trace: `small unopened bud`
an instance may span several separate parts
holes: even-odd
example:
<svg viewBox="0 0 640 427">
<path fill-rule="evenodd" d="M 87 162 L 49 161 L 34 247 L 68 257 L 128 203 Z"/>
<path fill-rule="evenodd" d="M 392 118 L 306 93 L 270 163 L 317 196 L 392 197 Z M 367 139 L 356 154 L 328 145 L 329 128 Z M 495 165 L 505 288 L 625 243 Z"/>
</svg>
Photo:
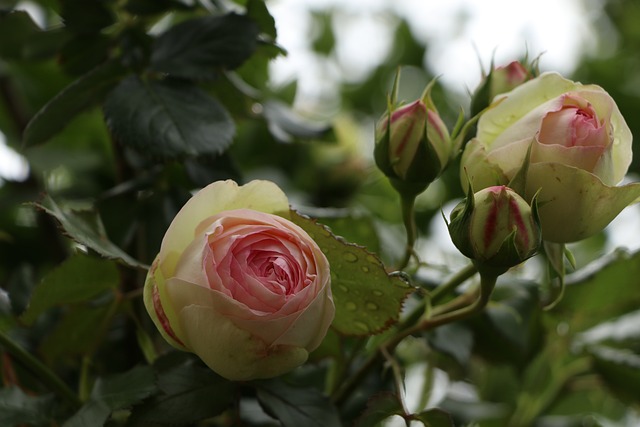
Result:
<svg viewBox="0 0 640 427">
<path fill-rule="evenodd" d="M 533 207 L 511 189 L 505 186 L 495 186 L 486 188 L 474 194 L 468 194 L 467 199 L 454 208 L 450 216 L 449 230 L 453 243 L 465 255 L 473 260 L 480 267 L 493 269 L 498 275 L 531 257 L 536 253 L 541 243 L 541 232 L 538 219 L 535 197 L 532 203 Z"/>
<path fill-rule="evenodd" d="M 382 139 L 388 136 L 388 153 L 381 153 L 381 155 L 387 155 L 389 164 L 392 170 L 391 174 L 401 179 L 406 179 L 413 160 L 415 159 L 418 148 L 425 138 L 425 129 L 427 118 L 427 110 L 425 105 L 420 99 L 393 111 L 389 117 L 388 113 L 383 116 L 377 127 L 377 135 Z"/>
<path fill-rule="evenodd" d="M 528 69 L 518 61 L 513 61 L 507 65 L 498 67 L 490 71 L 488 75 L 484 77 L 480 84 L 472 96 L 472 116 L 479 113 L 490 104 L 496 95 L 508 92 L 534 77 L 533 64 L 532 69 Z"/>
<path fill-rule="evenodd" d="M 425 190 L 428 185 L 436 179 L 448 164 L 451 153 L 451 141 L 448 130 L 438 113 L 430 96 L 431 85 L 429 85 L 421 98 L 409 104 L 397 107 L 390 107 L 377 124 L 375 137 L 376 141 L 374 156 L 377 165 L 384 174 L 388 177 L 395 188 L 401 193 L 414 196 Z"/>
</svg>

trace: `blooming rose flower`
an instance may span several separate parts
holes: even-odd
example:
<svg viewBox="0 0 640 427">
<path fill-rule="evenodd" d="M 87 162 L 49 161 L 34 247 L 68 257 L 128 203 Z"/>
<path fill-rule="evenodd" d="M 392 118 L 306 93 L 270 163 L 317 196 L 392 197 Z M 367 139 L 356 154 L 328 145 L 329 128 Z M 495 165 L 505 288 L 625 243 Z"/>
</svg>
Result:
<svg viewBox="0 0 640 427">
<path fill-rule="evenodd" d="M 467 144 L 462 157 L 461 179 L 464 187 L 470 180 L 474 191 L 495 185 L 507 185 L 522 167 L 531 147 L 524 196 L 528 201 L 540 188 L 539 203 L 544 240 L 561 243 L 581 240 L 601 230 L 625 207 L 640 195 L 640 187 L 635 184 L 616 187 L 626 174 L 632 155 L 631 149 L 632 135 L 613 99 L 599 86 L 576 83 L 566 79 L 555 73 L 546 73 L 519 86 L 512 91 L 496 97 L 491 107 L 479 119 L 477 136 Z"/>
<path fill-rule="evenodd" d="M 160 251 L 148 274 L 144 292 L 145 306 L 163 337 L 176 348 L 195 353 L 213 370 L 227 379 L 244 380 L 277 376 L 299 366 L 307 360 L 308 353 L 318 347 L 334 317 L 334 306 L 331 293 L 329 263 L 317 245 L 304 230 L 285 218 L 290 210 L 287 198 L 275 184 L 265 181 L 253 181 L 241 187 L 233 181 L 212 183 L 193 196 L 178 213 L 164 236 Z"/>
</svg>

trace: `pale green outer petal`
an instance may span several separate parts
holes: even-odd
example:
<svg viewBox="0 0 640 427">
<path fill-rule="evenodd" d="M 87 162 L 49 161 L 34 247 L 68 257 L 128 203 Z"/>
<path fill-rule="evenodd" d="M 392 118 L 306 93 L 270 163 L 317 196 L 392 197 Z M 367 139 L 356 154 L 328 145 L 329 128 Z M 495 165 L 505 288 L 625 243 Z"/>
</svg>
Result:
<svg viewBox="0 0 640 427">
<path fill-rule="evenodd" d="M 153 300 L 153 295 L 155 289 L 158 293 L 162 308 L 174 333 L 179 339 L 183 338 L 184 334 L 181 330 L 177 315 L 173 308 L 173 306 L 167 297 L 166 284 L 161 271 L 157 266 L 157 261 L 157 257 L 148 272 L 143 291 L 143 301 L 146 309 L 157 328 L 165 340 L 174 347 L 181 350 L 188 350 L 167 333 L 161 321 L 158 316 Z"/>
<path fill-rule="evenodd" d="M 284 345 L 301 347 L 311 351 L 318 347 L 325 335 L 333 319 L 335 310 L 332 299 L 327 295 L 330 291 L 330 284 L 326 283 L 324 289 L 301 311 L 284 316 L 266 313 L 261 316 L 249 312 L 245 306 L 219 292 L 176 278 L 167 279 L 167 291 L 177 313 L 191 305 L 203 306 L 213 310 L 228 318 L 238 327 L 261 339 L 267 345 Z M 185 331 L 188 327 L 183 323 L 180 328 Z"/>
<path fill-rule="evenodd" d="M 230 380 L 239 381 L 274 377 L 288 372 L 304 363 L 308 357 L 308 352 L 303 348 L 283 345 L 275 346 L 268 346 L 260 339 L 234 325 L 230 320 L 219 314 L 212 308 L 194 305 L 183 308 L 179 313 L 181 321 L 187 334 L 185 339 L 188 347 L 204 361 L 213 371 Z"/>
<path fill-rule="evenodd" d="M 544 240 L 559 243 L 568 243 L 584 239 L 591 236 L 605 228 L 622 210 L 640 196 L 640 182 L 617 187 L 606 186 L 594 175 L 583 170 L 556 163 L 536 163 L 529 166 L 526 195 L 527 199 L 531 199 L 540 187 L 539 202 L 539 210 Z"/>
<path fill-rule="evenodd" d="M 213 215 L 223 211 L 244 208 L 274 214 L 287 215 L 289 208 L 289 202 L 283 191 L 273 182 L 257 180 L 252 181 L 240 187 L 232 180 L 214 182 L 196 193 L 180 210 L 169 227 L 162 242 L 159 256 L 161 269 L 166 277 L 172 276 L 179 257 L 195 237 L 195 230 L 202 221 Z"/>
<path fill-rule="evenodd" d="M 488 159 L 486 150 L 480 141 L 474 138 L 467 144 L 462 155 L 461 161 L 460 178 L 463 190 L 467 193 L 468 187 L 468 183 L 471 182 L 474 192 L 490 186 L 507 184 L 509 180 L 498 166 L 494 164 Z"/>
</svg>

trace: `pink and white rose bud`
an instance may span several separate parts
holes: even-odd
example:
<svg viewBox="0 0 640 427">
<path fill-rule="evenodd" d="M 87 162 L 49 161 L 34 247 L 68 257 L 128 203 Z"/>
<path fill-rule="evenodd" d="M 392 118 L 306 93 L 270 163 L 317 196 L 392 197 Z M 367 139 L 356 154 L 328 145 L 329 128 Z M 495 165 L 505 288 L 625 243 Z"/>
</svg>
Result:
<svg viewBox="0 0 640 427">
<path fill-rule="evenodd" d="M 418 147 L 423 141 L 425 137 L 425 130 L 427 119 L 427 109 L 425 104 L 421 100 L 417 100 L 396 110 L 391 113 L 390 118 L 386 115 L 381 119 L 378 125 L 378 135 L 384 135 L 388 129 L 389 135 L 388 155 L 390 160 L 390 164 L 393 171 L 400 179 L 405 179 L 409 172 L 410 167 L 415 158 Z"/>
<path fill-rule="evenodd" d="M 391 109 L 384 114 L 376 126 L 376 141 L 374 156 L 377 165 L 380 169 L 390 180 L 393 186 L 401 193 L 414 196 L 425 190 L 428 185 L 436 179 L 449 163 L 452 149 L 452 144 L 448 129 L 439 115 L 430 95 L 432 84 L 429 84 L 421 98 L 409 104 Z"/>
<path fill-rule="evenodd" d="M 500 94 L 508 92 L 530 79 L 532 78 L 532 73 L 523 65 L 518 61 L 513 61 L 505 66 L 496 67 L 491 74 L 491 83 L 490 97 L 491 99 Z"/>
<path fill-rule="evenodd" d="M 600 86 L 581 84 L 565 79 L 556 73 L 545 73 L 496 98 L 491 107 L 479 118 L 477 135 L 466 145 L 461 162 L 461 181 L 464 185 L 470 181 L 474 189 L 508 184 L 524 166 L 528 166 L 523 195 L 529 200 L 539 189 L 540 215 L 544 239 L 552 242 L 563 243 L 581 240 L 602 230 L 621 210 L 640 196 L 640 184 L 615 186 L 624 178 L 631 161 L 632 134 L 614 101 Z"/>
<path fill-rule="evenodd" d="M 471 107 L 471 115 L 474 116 L 489 106 L 496 96 L 510 91 L 527 81 L 533 78 L 534 73 L 533 69 L 529 69 L 518 61 L 513 61 L 505 66 L 500 66 L 493 69 L 482 80 L 472 96 Z"/>
<path fill-rule="evenodd" d="M 304 363 L 310 351 L 318 347 L 334 317 L 334 306 L 331 293 L 329 263 L 321 250 L 305 231 L 287 219 L 289 208 L 288 199 L 275 184 L 265 181 L 254 181 L 239 187 L 233 180 L 210 184 L 193 196 L 178 213 L 164 236 L 160 251 L 148 274 L 144 290 L 144 300 L 146 308 L 161 334 L 174 347 L 197 354 L 213 371 L 230 380 L 245 380 L 273 377 L 287 372 Z"/>
<path fill-rule="evenodd" d="M 531 257 L 537 252 L 541 242 L 541 232 L 536 213 L 535 200 L 533 207 L 514 191 L 506 186 L 496 186 L 483 189 L 469 196 L 454 209 L 450 216 L 449 230 L 453 242 L 462 253 L 473 260 L 480 269 L 490 268 L 500 274 Z"/>
</svg>

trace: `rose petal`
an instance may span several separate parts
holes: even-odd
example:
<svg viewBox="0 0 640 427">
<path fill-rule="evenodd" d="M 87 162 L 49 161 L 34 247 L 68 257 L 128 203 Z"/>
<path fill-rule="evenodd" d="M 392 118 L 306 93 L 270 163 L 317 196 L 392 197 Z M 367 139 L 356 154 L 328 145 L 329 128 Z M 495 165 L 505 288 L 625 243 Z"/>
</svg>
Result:
<svg viewBox="0 0 640 427">
<path fill-rule="evenodd" d="M 310 351 L 316 347 L 324 336 L 333 318 L 335 309 L 332 300 L 327 297 L 331 295 L 329 287 L 301 310 L 285 315 L 270 313 L 257 314 L 248 311 L 245 306 L 219 292 L 204 288 L 192 283 L 186 282 L 173 277 L 166 282 L 167 293 L 177 314 L 189 306 L 200 306 L 208 308 L 231 320 L 237 327 L 258 337 L 267 345 L 296 345 L 305 347 Z M 181 329 L 186 330 L 188 326 L 181 322 Z M 301 318 L 301 314 L 309 310 L 309 314 Z M 292 329 L 293 324 L 299 325 Z"/>
<path fill-rule="evenodd" d="M 262 340 L 248 332 L 235 326 L 233 322 L 209 307 L 190 305 L 181 310 L 180 319 L 187 334 L 186 339 L 189 347 L 213 370 L 222 376 L 230 380 L 241 381 L 264 378 L 271 378 L 287 372 L 303 364 L 308 359 L 308 351 L 301 347 L 280 345 L 266 345 Z"/>
<path fill-rule="evenodd" d="M 605 150 L 605 147 L 595 147 L 583 146 L 565 147 L 561 145 L 547 145 L 538 143 L 534 143 L 531 155 L 531 162 L 536 163 L 555 162 L 555 159 L 562 158 L 565 165 L 575 167 L 590 172 L 594 170 Z"/>
<path fill-rule="evenodd" d="M 165 340 L 174 347 L 181 350 L 187 350 L 183 341 L 184 333 L 180 327 L 178 320 L 178 316 L 171 302 L 168 298 L 167 294 L 165 281 L 161 271 L 157 266 L 158 258 L 156 258 L 148 273 L 143 290 L 143 301 L 146 309 L 157 328 Z"/>
<path fill-rule="evenodd" d="M 229 210 L 241 208 L 251 209 L 262 212 L 286 214 L 289 209 L 288 198 L 274 183 L 267 181 L 252 181 L 242 186 L 238 186 L 235 182 L 229 180 L 215 182 L 204 188 L 194 195 L 180 210 L 169 227 L 163 239 L 159 256 L 160 260 L 159 264 L 166 276 L 172 276 L 181 254 L 196 236 L 195 231 L 200 222 L 218 213 Z"/>
<path fill-rule="evenodd" d="M 618 187 L 611 187 L 604 184 L 595 176 L 587 171 L 556 163 L 536 163 L 529 166 L 526 195 L 529 199 L 541 188 L 539 196 L 539 211 L 544 239 L 552 242 L 565 243 L 581 240 L 595 234 L 600 231 L 608 224 L 628 205 L 640 196 L 640 183 L 636 183 Z"/>
</svg>

